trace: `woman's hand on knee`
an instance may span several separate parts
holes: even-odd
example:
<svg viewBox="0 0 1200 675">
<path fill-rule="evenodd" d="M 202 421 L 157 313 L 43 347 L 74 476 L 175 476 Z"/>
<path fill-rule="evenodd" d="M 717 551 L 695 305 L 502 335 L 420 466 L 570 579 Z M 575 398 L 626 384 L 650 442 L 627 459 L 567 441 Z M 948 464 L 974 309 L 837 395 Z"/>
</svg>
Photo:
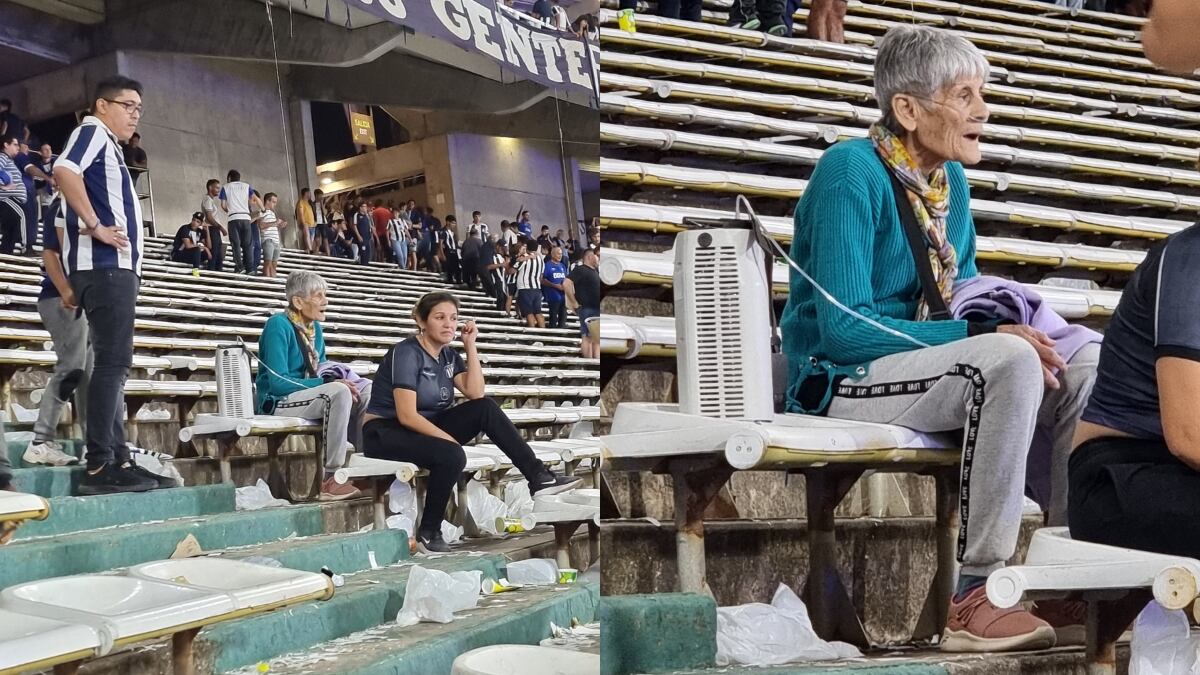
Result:
<svg viewBox="0 0 1200 675">
<path fill-rule="evenodd" d="M 348 380 L 341 379 L 333 381 L 344 385 L 349 391 L 349 393 L 352 398 L 353 403 L 358 403 L 359 399 L 359 393 L 355 385 Z"/>
</svg>

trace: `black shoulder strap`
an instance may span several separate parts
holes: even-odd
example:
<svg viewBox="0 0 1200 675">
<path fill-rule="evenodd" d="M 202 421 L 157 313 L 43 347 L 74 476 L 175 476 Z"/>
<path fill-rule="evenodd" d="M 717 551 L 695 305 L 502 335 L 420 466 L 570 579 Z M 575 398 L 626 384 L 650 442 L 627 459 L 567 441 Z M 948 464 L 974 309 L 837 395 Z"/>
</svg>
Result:
<svg viewBox="0 0 1200 675">
<path fill-rule="evenodd" d="M 925 242 L 925 237 L 910 203 L 906 196 L 906 190 L 895 175 L 888 169 L 888 174 L 891 180 L 897 209 L 914 262 L 924 298 L 929 309 L 929 320 L 945 320 L 952 317 L 937 285 L 928 256 L 928 247 Z"/>
</svg>

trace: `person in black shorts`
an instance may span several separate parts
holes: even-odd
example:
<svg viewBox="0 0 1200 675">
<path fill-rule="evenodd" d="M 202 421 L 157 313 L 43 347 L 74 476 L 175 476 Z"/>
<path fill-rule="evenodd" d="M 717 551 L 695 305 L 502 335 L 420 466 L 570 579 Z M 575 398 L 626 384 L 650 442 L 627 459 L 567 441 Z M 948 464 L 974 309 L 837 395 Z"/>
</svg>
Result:
<svg viewBox="0 0 1200 675">
<path fill-rule="evenodd" d="M 512 461 L 529 482 L 530 494 L 552 494 L 576 487 L 579 477 L 559 477 L 544 466 L 496 402 L 484 396 L 483 372 L 476 345 L 479 332 L 474 321 L 467 321 L 461 330 L 466 360 L 450 346 L 457 331 L 459 302 L 453 294 L 441 290 L 424 295 L 413 308 L 413 316 L 419 327 L 419 333 L 393 346 L 377 370 L 364 421 L 364 454 L 369 457 L 413 463 L 429 472 L 425 505 L 416 536 L 418 545 L 429 553 L 450 551 L 441 534 L 441 525 L 452 491 L 467 462 L 462 445 L 484 432 Z M 464 393 L 468 401 L 454 406 L 454 388 Z"/>
<path fill-rule="evenodd" d="M 1073 451 L 1069 459 L 1068 518 L 1071 535 L 1076 539 L 1166 554 L 1200 557 L 1200 419 L 1195 403 L 1200 399 L 1200 227 L 1194 226 L 1173 235 L 1151 250 L 1129 280 L 1104 338 L 1094 388 L 1076 430 Z"/>
</svg>

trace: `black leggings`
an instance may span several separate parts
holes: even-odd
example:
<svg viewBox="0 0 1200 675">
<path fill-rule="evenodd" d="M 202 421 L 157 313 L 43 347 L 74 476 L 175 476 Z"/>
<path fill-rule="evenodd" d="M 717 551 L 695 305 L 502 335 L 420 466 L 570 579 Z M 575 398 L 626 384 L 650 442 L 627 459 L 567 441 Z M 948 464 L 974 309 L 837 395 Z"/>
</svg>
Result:
<svg viewBox="0 0 1200 675">
<path fill-rule="evenodd" d="M 394 418 L 372 419 L 363 428 L 364 454 L 368 457 L 412 463 L 428 471 L 427 490 L 419 533 L 430 535 L 439 532 L 451 494 L 465 467 L 466 459 L 462 446 L 482 432 L 511 459 L 514 466 L 529 480 L 534 480 L 545 468 L 496 402 L 488 397 L 465 402 L 434 415 L 428 420 L 456 439 L 456 443 L 418 433 L 403 426 Z"/>
<path fill-rule="evenodd" d="M 1072 453 L 1069 461 L 1068 518 L 1072 537 L 1081 540 L 1172 555 L 1200 558 L 1200 473 L 1178 460 L 1161 441 L 1126 438 L 1101 438 L 1084 443 Z"/>
</svg>

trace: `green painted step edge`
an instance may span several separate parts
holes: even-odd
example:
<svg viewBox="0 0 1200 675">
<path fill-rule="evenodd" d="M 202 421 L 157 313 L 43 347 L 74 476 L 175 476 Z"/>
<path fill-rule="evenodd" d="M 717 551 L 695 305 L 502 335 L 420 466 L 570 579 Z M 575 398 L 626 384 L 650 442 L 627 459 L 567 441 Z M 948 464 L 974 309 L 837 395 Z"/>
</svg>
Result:
<svg viewBox="0 0 1200 675">
<path fill-rule="evenodd" d="M 302 539 L 290 539 L 226 551 L 220 556 L 229 559 L 244 559 L 254 557 L 267 557 L 280 562 L 283 567 L 310 572 L 320 572 L 322 567 L 327 567 L 336 573 L 342 574 L 370 570 L 370 553 L 374 553 L 376 563 L 380 566 L 387 566 L 409 559 L 408 535 L 402 531 L 389 529 L 341 534 L 328 534 Z"/>
<path fill-rule="evenodd" d="M 15 468 L 34 468 L 39 465 L 27 465 L 22 461 L 22 457 L 30 441 L 7 441 L 5 449 L 11 465 Z M 77 440 L 63 439 L 58 439 L 58 442 L 63 445 L 63 451 L 68 454 L 79 457 L 79 450 L 83 447 L 83 443 Z"/>
<path fill-rule="evenodd" d="M 516 603 L 513 596 L 497 596 L 503 605 L 461 612 L 449 625 L 426 623 L 404 628 L 394 625 L 369 643 L 365 643 L 335 663 L 323 663 L 315 667 L 310 665 L 284 666 L 277 671 L 284 675 L 295 673 L 336 673 L 340 675 L 432 675 L 449 673 L 455 658 L 463 653 L 482 647 L 499 644 L 536 644 L 550 635 L 550 623 L 566 627 L 574 618 L 584 623 L 594 621 L 599 598 L 599 584 L 580 584 L 573 587 L 535 589 L 536 598 L 527 598 L 525 604 Z M 315 656 L 323 649 L 319 646 L 310 652 Z"/>
<path fill-rule="evenodd" d="M 44 467 L 13 470 L 13 487 L 18 491 L 50 498 L 74 495 L 79 481 L 84 471 L 83 467 L 76 466 L 72 467 Z"/>
<path fill-rule="evenodd" d="M 99 572 L 149 561 L 169 558 L 179 543 L 189 534 L 193 534 L 204 551 L 276 541 L 292 535 L 306 536 L 324 533 L 323 508 L 319 505 L 304 505 L 216 515 L 84 532 L 9 544 L 0 548 L 0 588 L 34 580 L 75 574 Z"/>
<path fill-rule="evenodd" d="M 623 675 L 672 671 L 685 668 L 705 668 L 715 666 L 717 618 L 715 601 L 707 595 L 692 593 L 653 594 L 604 596 L 599 601 L 599 615 L 604 631 L 601 647 L 602 675 Z"/>
<path fill-rule="evenodd" d="M 146 493 L 130 493 L 85 497 L 56 497 L 50 499 L 50 516 L 44 521 L 31 521 L 22 526 L 16 536 L 18 541 L 29 538 L 78 532 L 120 525 L 194 516 L 201 516 L 235 511 L 235 488 L 228 483 L 153 491 Z"/>
<path fill-rule="evenodd" d="M 350 576 L 345 586 L 336 590 L 334 596 L 326 601 L 312 602 L 265 614 L 222 623 L 205 629 L 199 634 L 198 648 L 211 655 L 214 672 L 221 672 L 256 663 L 291 652 L 304 651 L 322 643 L 393 621 L 402 606 L 410 565 Z M 411 559 L 411 563 L 448 572 L 479 569 L 489 577 L 501 576 L 506 561 L 501 555 L 451 555 L 434 558 Z"/>
<path fill-rule="evenodd" d="M 478 648 L 499 644 L 536 644 L 550 635 L 550 623 L 568 627 L 574 617 L 586 624 L 594 620 L 599 594 L 599 584 L 582 584 L 577 587 L 551 594 L 545 599 L 531 605 L 505 612 L 498 620 L 486 621 L 480 616 L 462 618 L 448 624 L 438 637 L 395 650 L 369 666 L 338 671 L 340 675 L 429 675 L 433 673 L 450 673 L 454 659 L 461 654 Z"/>
<path fill-rule="evenodd" d="M 674 671 L 669 675 L 842 675 L 848 673 L 860 675 L 948 675 L 950 671 L 943 665 L 928 663 L 903 663 L 875 664 L 858 662 L 841 664 L 792 664 L 764 667 L 734 666 L 700 670 Z"/>
</svg>

